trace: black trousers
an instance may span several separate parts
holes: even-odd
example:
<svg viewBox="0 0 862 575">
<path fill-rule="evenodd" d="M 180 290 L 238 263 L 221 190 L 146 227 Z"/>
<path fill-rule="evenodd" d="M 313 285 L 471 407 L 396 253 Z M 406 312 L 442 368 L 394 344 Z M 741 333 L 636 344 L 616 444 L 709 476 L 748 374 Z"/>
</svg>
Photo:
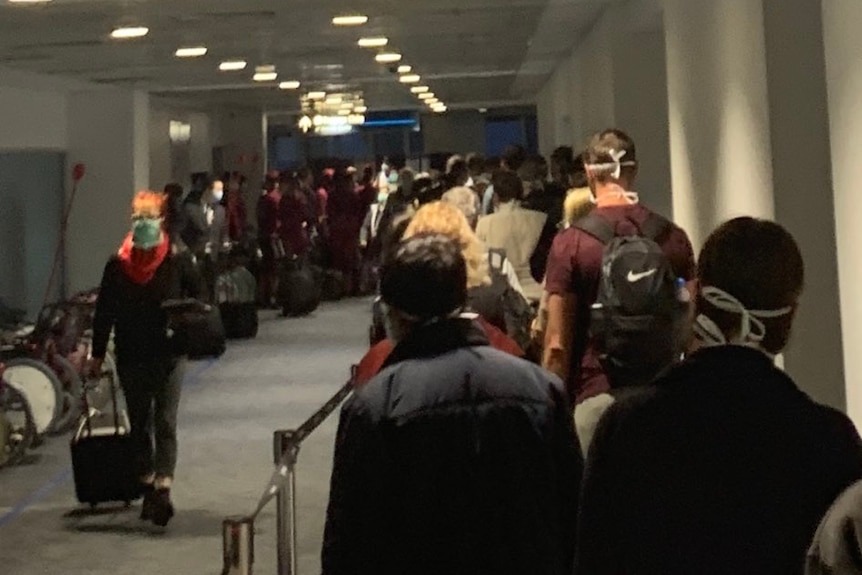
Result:
<svg viewBox="0 0 862 575">
<path fill-rule="evenodd" d="M 153 474 L 159 477 L 173 477 L 177 460 L 177 416 L 185 367 L 185 359 L 167 359 L 143 364 L 118 363 L 118 373 L 129 413 L 132 443 L 135 449 L 139 476 L 144 477 Z"/>
</svg>

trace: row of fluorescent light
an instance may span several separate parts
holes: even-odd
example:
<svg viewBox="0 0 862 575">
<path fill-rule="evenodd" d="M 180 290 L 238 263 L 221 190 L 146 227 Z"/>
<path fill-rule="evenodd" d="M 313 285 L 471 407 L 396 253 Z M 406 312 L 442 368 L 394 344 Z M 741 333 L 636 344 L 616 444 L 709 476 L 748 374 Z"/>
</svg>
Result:
<svg viewBox="0 0 862 575">
<path fill-rule="evenodd" d="M 420 86 L 421 76 L 413 71 L 412 65 L 402 64 L 397 69 L 400 83 L 408 85 L 416 84 L 411 88 L 411 92 L 415 94 L 433 110 L 438 113 L 446 112 L 447 108 L 445 104 L 431 92 L 429 86 Z M 404 57 L 399 52 L 382 50 L 389 45 L 389 39 L 383 36 L 361 37 L 356 44 L 362 48 L 377 49 L 381 50 L 375 57 L 375 61 L 382 64 L 393 64 L 400 63 Z M 368 17 L 362 14 L 336 16 L 331 23 L 336 26 L 362 26 L 368 22 Z"/>
</svg>

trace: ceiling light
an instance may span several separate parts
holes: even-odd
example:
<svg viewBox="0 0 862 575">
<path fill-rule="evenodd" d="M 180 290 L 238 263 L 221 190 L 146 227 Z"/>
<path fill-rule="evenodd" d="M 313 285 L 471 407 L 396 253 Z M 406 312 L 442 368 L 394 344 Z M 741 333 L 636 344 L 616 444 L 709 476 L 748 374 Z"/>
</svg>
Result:
<svg viewBox="0 0 862 575">
<path fill-rule="evenodd" d="M 444 105 L 442 106 L 435 106 L 432 110 L 436 113 L 442 113 L 447 111 L 449 109 Z"/>
<path fill-rule="evenodd" d="M 358 26 L 366 24 L 368 21 L 368 17 L 364 15 L 345 15 L 341 16 L 337 16 L 332 19 L 332 24 L 336 26 Z"/>
<path fill-rule="evenodd" d="M 295 90 L 299 88 L 301 84 L 299 81 L 284 81 L 279 84 L 279 88 L 283 90 Z"/>
<path fill-rule="evenodd" d="M 18 4 L 32 4 L 47 3 L 53 1 L 51 0 L 8 0 L 9 3 Z"/>
<path fill-rule="evenodd" d="M 397 72 L 400 74 L 404 74 L 408 73 L 412 71 L 412 66 L 408 65 L 402 65 L 398 67 Z"/>
<path fill-rule="evenodd" d="M 342 109 L 337 112 L 339 116 L 348 116 L 352 115 L 352 111 L 349 109 Z"/>
<path fill-rule="evenodd" d="M 137 26 L 139 27 L 123 27 L 115 29 L 111 33 L 111 37 L 115 39 L 127 39 L 144 37 L 148 34 L 149 30 L 147 27 Z"/>
<path fill-rule="evenodd" d="M 432 92 L 426 92 L 418 94 L 418 98 L 422 100 L 429 100 L 435 97 L 435 94 Z"/>
<path fill-rule="evenodd" d="M 363 106 L 358 106 L 354 108 L 354 112 L 358 114 L 364 114 L 368 110 L 367 106 L 361 105 Z"/>
<path fill-rule="evenodd" d="M 224 71 L 237 71 L 245 69 L 247 66 L 247 62 L 243 60 L 232 60 L 222 62 L 219 66 L 219 70 Z"/>
<path fill-rule="evenodd" d="M 342 96 L 336 95 L 332 95 L 325 98 L 325 104 L 335 106 L 333 105 L 338 105 L 342 103 L 343 99 Z"/>
<path fill-rule="evenodd" d="M 374 48 L 385 47 L 389 42 L 388 38 L 384 37 L 371 37 L 367 38 L 361 38 L 358 42 L 358 46 L 365 48 Z"/>
<path fill-rule="evenodd" d="M 486 108 L 480 108 L 478 109 L 479 113 L 484 114 L 488 112 L 488 109 Z"/>
<path fill-rule="evenodd" d="M 400 61 L 402 59 L 402 55 L 398 53 L 379 53 L 374 59 L 379 63 L 392 63 Z"/>
<path fill-rule="evenodd" d="M 181 58 L 190 58 L 201 57 L 207 54 L 207 48 L 202 46 L 198 47 L 192 47 L 178 48 L 175 53 L 175 56 Z"/>
<path fill-rule="evenodd" d="M 307 94 L 308 99 L 313 100 L 321 100 L 326 98 L 326 92 L 322 91 L 312 91 Z"/>
<path fill-rule="evenodd" d="M 400 83 L 416 83 L 420 81 L 421 77 L 416 74 L 408 74 L 400 77 Z"/>
<path fill-rule="evenodd" d="M 277 72 L 256 72 L 253 77 L 254 82 L 271 82 L 276 80 L 278 76 Z"/>
<path fill-rule="evenodd" d="M 425 101 L 426 104 L 432 107 L 436 104 L 440 103 L 440 100 L 436 98 L 432 98 Z"/>
<path fill-rule="evenodd" d="M 411 88 L 411 92 L 415 94 L 417 94 L 424 93 L 429 91 L 429 87 L 427 86 L 415 86 Z"/>
</svg>

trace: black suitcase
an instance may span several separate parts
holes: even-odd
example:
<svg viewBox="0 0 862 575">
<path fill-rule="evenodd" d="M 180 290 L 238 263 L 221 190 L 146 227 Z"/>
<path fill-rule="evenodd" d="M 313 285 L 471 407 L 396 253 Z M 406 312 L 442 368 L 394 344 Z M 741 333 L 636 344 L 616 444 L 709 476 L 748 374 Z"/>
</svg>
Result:
<svg viewBox="0 0 862 575">
<path fill-rule="evenodd" d="M 228 339 L 251 339 L 257 336 L 259 325 L 258 313 L 257 306 L 255 302 L 249 303 L 224 303 L 220 305 L 220 311 L 226 335 Z"/>
<path fill-rule="evenodd" d="M 95 506 L 100 503 L 117 502 L 130 503 L 141 497 L 141 485 L 130 435 L 130 426 L 126 412 L 119 409 L 116 394 L 115 384 L 110 382 L 112 401 L 110 411 L 102 412 L 91 408 L 85 397 L 85 414 L 81 416 L 77 429 L 71 441 L 71 454 L 76 496 L 80 502 Z"/>
<path fill-rule="evenodd" d="M 310 266 L 298 259 L 287 259 L 282 262 L 279 272 L 278 302 L 283 311 L 283 315 L 290 317 L 297 317 L 310 314 L 318 308 L 321 298 L 320 289 L 316 282 Z"/>
<path fill-rule="evenodd" d="M 324 301 L 339 301 L 345 297 L 344 274 L 338 270 L 330 269 L 325 269 L 323 273 L 321 285 L 321 299 Z"/>
</svg>

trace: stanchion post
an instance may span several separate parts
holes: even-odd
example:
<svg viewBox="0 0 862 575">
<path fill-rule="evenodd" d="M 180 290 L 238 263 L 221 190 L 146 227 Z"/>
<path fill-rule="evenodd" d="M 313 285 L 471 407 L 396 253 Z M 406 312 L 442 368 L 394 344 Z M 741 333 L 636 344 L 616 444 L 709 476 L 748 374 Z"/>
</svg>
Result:
<svg viewBox="0 0 862 575">
<path fill-rule="evenodd" d="M 254 526 L 253 519 L 249 517 L 233 517 L 223 520 L 223 540 L 224 562 L 222 575 L 252 575 L 254 556 Z"/>
<path fill-rule="evenodd" d="M 300 446 L 296 440 L 296 432 L 292 430 L 282 430 L 274 432 L 274 461 L 277 466 L 287 466 L 287 481 L 282 484 L 277 495 L 277 545 L 278 575 L 296 575 L 297 571 L 296 512 L 296 496 L 295 467 Z"/>
</svg>

